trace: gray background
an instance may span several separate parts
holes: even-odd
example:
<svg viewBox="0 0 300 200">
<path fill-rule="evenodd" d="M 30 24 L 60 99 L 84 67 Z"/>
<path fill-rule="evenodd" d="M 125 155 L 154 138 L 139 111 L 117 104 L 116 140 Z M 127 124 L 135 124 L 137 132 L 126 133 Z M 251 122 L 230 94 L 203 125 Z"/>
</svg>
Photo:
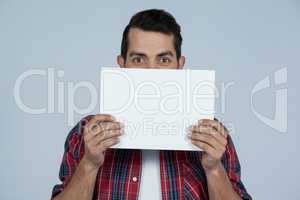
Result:
<svg viewBox="0 0 300 200">
<path fill-rule="evenodd" d="M 276 200 L 289 199 L 293 200 L 300 199 L 299 181 L 300 175 L 299 144 L 300 138 L 296 120 L 299 109 L 298 78 L 300 63 L 299 55 L 300 51 L 300 1 L 295 0 L 281 1 L 187 1 L 183 2 L 167 1 L 106 1 L 32 1 L 0 0 L 0 38 L 1 100 L 0 191 L 0 199 L 29 199 L 33 200 L 48 199 L 53 185 L 58 182 L 58 171 L 66 136 L 71 127 L 67 125 L 67 112 L 35 115 L 24 113 L 15 103 L 13 93 L 15 81 L 22 72 L 31 69 L 45 69 L 51 67 L 65 71 L 65 77 L 55 79 L 65 83 L 86 80 L 98 84 L 100 66 L 116 66 L 115 57 L 119 52 L 121 33 L 133 13 L 144 8 L 163 8 L 173 13 L 182 27 L 184 40 L 183 52 L 187 57 L 187 66 L 216 69 L 218 81 L 227 83 L 233 80 L 234 84 L 228 91 L 225 114 L 220 111 L 220 100 L 217 104 L 219 118 L 234 126 L 232 134 L 242 165 L 242 177 L 247 188 L 254 198 L 260 200 L 271 199 Z M 250 102 L 251 89 L 258 81 L 284 66 L 288 68 L 288 133 L 281 133 L 261 122 L 251 111 Z M 36 107 L 46 106 L 47 101 L 46 78 L 36 76 L 24 82 L 22 86 L 22 97 L 26 103 Z M 274 89 L 257 94 L 255 101 L 256 110 L 271 117 L 274 113 Z M 86 90 L 80 90 L 76 95 L 76 104 L 85 108 L 90 100 Z M 75 114 L 75 121 L 81 118 L 81 114 Z M 98 107 L 90 113 L 97 113 Z"/>
</svg>

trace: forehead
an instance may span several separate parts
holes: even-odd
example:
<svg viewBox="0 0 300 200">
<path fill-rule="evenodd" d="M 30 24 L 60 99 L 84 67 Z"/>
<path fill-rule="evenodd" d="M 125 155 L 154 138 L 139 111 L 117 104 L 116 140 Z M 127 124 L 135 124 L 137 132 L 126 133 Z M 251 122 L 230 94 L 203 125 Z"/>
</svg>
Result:
<svg viewBox="0 0 300 200">
<path fill-rule="evenodd" d="M 145 31 L 138 28 L 131 28 L 128 35 L 128 39 L 129 43 L 128 44 L 128 52 L 133 51 L 140 51 L 145 53 L 154 54 L 159 53 L 165 51 L 170 51 L 174 53 L 175 53 L 174 43 L 173 42 L 174 36 L 171 34 L 166 34 L 158 32 L 150 31 Z"/>
</svg>

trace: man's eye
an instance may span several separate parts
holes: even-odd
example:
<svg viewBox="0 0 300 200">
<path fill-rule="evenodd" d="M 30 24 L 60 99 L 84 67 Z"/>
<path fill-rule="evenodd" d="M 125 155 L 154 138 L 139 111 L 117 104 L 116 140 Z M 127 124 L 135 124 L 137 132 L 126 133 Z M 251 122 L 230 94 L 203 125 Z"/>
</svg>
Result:
<svg viewBox="0 0 300 200">
<path fill-rule="evenodd" d="M 160 57 L 160 62 L 164 64 L 167 64 L 171 62 L 171 60 L 167 57 L 162 57 L 161 59 Z"/>
<path fill-rule="evenodd" d="M 143 63 L 143 59 L 140 57 L 136 57 L 132 59 L 133 63 L 138 64 Z"/>
</svg>

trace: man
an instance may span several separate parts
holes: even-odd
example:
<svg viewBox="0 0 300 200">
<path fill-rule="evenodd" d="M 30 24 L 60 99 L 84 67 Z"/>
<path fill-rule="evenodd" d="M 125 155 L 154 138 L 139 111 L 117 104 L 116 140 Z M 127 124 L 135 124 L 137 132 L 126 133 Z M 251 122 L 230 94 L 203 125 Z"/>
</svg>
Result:
<svg viewBox="0 0 300 200">
<path fill-rule="evenodd" d="M 53 200 L 79 200 L 102 199 L 196 199 L 229 200 L 251 199 L 240 179 L 240 167 L 237 155 L 230 137 L 226 128 L 216 120 L 202 120 L 189 128 L 188 135 L 192 143 L 203 150 L 198 152 L 172 151 L 146 151 L 126 149 L 114 149 L 110 147 L 118 143 L 123 130 L 123 125 L 112 116 L 107 114 L 100 114 L 93 116 L 89 116 L 80 121 L 70 132 L 65 143 L 65 151 L 60 171 L 61 184 L 54 187 L 52 196 Z M 142 68 L 182 69 L 186 60 L 181 54 L 181 48 L 182 40 L 179 26 L 173 16 L 162 10 L 151 9 L 140 12 L 133 16 L 124 31 L 121 48 L 121 54 L 117 59 L 119 66 L 129 68 L 135 67 Z"/>
</svg>

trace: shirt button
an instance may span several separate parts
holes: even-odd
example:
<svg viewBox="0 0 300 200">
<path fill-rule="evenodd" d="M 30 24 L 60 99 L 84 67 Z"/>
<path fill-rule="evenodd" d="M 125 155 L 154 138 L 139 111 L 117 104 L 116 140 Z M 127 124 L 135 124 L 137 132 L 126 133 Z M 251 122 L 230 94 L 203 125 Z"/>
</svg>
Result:
<svg viewBox="0 0 300 200">
<path fill-rule="evenodd" d="M 137 177 L 135 176 L 131 178 L 133 179 L 132 180 L 133 182 L 137 182 Z"/>
</svg>

